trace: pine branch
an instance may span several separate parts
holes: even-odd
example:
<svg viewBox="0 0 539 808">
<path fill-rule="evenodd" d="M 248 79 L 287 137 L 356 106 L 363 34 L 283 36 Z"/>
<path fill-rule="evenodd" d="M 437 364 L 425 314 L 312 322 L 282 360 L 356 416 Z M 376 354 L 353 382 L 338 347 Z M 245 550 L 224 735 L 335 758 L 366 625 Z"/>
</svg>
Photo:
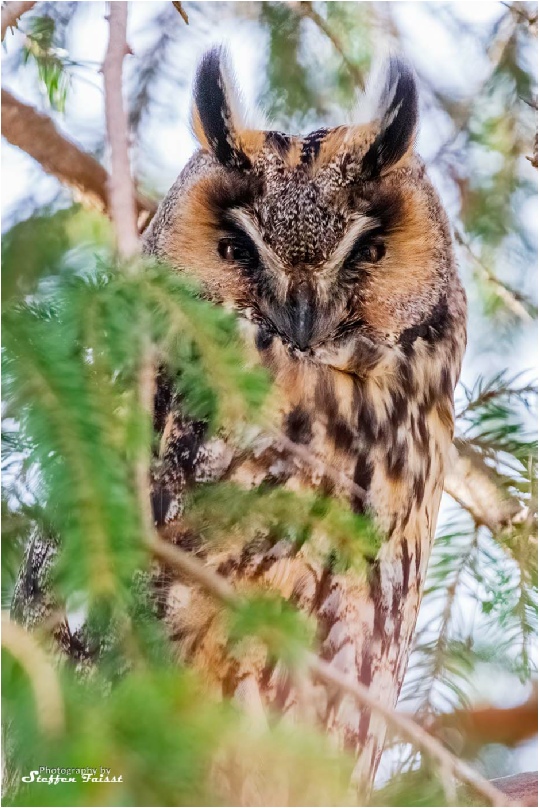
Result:
<svg viewBox="0 0 539 808">
<path fill-rule="evenodd" d="M 437 762 L 443 777 L 449 775 L 454 776 L 471 787 L 479 794 L 486 798 L 491 805 L 496 806 L 512 805 L 504 794 L 467 764 L 456 757 L 412 719 L 386 706 L 371 695 L 369 689 L 361 683 L 349 680 L 345 675 L 311 653 L 307 653 L 305 660 L 312 676 L 333 688 L 341 695 L 351 695 L 362 705 L 382 716 L 388 724 L 405 739 L 424 752 Z M 228 607 L 238 608 L 240 604 L 239 599 L 231 585 L 219 575 L 207 567 L 193 555 L 169 544 L 153 534 L 148 541 L 148 546 L 152 553 L 189 576 L 202 586 L 207 591 Z"/>
<path fill-rule="evenodd" d="M 365 85 L 365 81 L 361 70 L 351 61 L 338 37 L 324 18 L 314 9 L 313 4 L 310 0 L 298 0 L 300 1 L 290 3 L 291 8 L 300 16 L 311 20 L 326 37 L 331 43 L 336 51 L 341 57 L 355 85 L 364 91 Z"/>
<path fill-rule="evenodd" d="M 477 527 L 474 531 L 472 541 L 459 560 L 458 565 L 453 578 L 446 588 L 445 603 L 441 619 L 441 624 L 428 672 L 429 684 L 417 713 L 421 715 L 428 712 L 431 705 L 432 692 L 439 681 L 446 664 L 446 657 L 451 626 L 456 599 L 458 589 L 471 557 L 477 547 Z"/>
<path fill-rule="evenodd" d="M 14 97 L 8 90 L 2 88 L 2 135 L 13 145 L 23 150 L 41 165 L 44 170 L 72 189 L 78 199 L 88 206 L 109 213 L 108 193 L 107 189 L 108 175 L 103 166 L 92 156 L 85 152 L 58 129 L 52 119 Z M 155 203 L 137 192 L 136 201 L 138 214 L 153 214 L 157 207 Z"/>
<path fill-rule="evenodd" d="M 1 15 L 1 39 L 3 42 L 8 28 L 17 28 L 20 17 L 36 5 L 36 0 L 28 0 L 25 2 L 8 2 L 3 5 Z"/>
<path fill-rule="evenodd" d="M 476 267 L 475 274 L 493 288 L 496 294 L 504 303 L 509 310 L 518 318 L 526 322 L 531 322 L 537 314 L 537 309 L 526 297 L 509 285 L 501 281 L 481 260 L 474 252 L 462 232 L 457 228 L 454 229 L 455 237 L 458 243 L 464 248 Z"/>
<path fill-rule="evenodd" d="M 456 420 L 458 421 L 464 418 L 469 418 L 470 414 L 490 404 L 497 399 L 505 399 L 509 401 L 515 398 L 528 408 L 528 397 L 537 396 L 537 386 L 533 384 L 525 384 L 518 386 L 515 382 L 523 375 L 520 373 L 510 378 L 505 370 L 496 374 L 492 379 L 486 381 L 481 375 L 471 390 L 461 383 L 467 401 L 465 406 L 457 413 Z"/>
<path fill-rule="evenodd" d="M 29 679 L 35 701 L 38 720 L 44 733 L 50 736 L 56 736 L 64 730 L 65 722 L 65 714 L 62 694 L 56 672 L 43 651 L 28 632 L 23 628 L 12 621 L 7 613 L 3 611 L 1 625 L 1 644 L 20 665 L 26 673 Z"/>
<path fill-rule="evenodd" d="M 136 135 L 153 98 L 156 86 L 159 82 L 159 78 L 168 62 L 175 62 L 178 36 L 184 30 L 178 25 L 177 12 L 175 8 L 166 6 L 162 12 L 155 17 L 155 27 L 158 33 L 157 38 L 143 53 L 136 55 L 139 65 L 129 104 L 129 131 Z"/>
</svg>

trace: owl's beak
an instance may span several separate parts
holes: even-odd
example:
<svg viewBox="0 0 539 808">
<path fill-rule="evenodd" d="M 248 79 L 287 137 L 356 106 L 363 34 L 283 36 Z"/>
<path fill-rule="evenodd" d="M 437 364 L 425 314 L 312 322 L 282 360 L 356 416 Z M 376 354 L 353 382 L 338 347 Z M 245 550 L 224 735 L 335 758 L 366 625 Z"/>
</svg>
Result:
<svg viewBox="0 0 539 808">
<path fill-rule="evenodd" d="M 313 291 L 306 283 L 299 285 L 289 297 L 287 302 L 288 316 L 287 329 L 288 335 L 294 343 L 300 350 L 304 350 L 309 347 L 313 334 L 315 322 L 315 312 Z"/>
</svg>

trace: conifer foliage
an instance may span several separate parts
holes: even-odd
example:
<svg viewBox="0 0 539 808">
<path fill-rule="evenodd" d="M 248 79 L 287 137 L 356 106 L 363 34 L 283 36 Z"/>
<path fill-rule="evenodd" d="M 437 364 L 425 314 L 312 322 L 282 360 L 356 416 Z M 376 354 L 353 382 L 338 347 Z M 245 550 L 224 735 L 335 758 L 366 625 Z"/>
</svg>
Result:
<svg viewBox="0 0 539 808">
<path fill-rule="evenodd" d="M 115 250 L 115 231 L 106 215 L 76 204 L 62 192 L 46 207 L 34 204 L 10 220 L 2 240 L 3 486 L 2 490 L 3 728 L 6 769 L 4 805 L 177 805 L 250 804 L 243 790 L 247 772 L 277 804 L 334 805 L 358 804 L 349 787 L 354 762 L 308 724 L 256 724 L 233 703 L 216 699 L 201 680 L 175 660 L 148 583 L 157 560 L 147 481 L 156 443 L 144 369 L 148 362 L 173 380 L 186 415 L 206 422 L 209 435 L 232 435 L 240 443 L 274 427 L 271 381 L 243 345 L 235 317 L 208 302 L 189 276 L 142 256 L 122 261 Z M 537 449 L 533 428 L 536 385 L 503 369 L 458 391 L 454 468 L 445 485 L 454 507 L 441 523 L 434 548 L 416 641 L 402 695 L 403 707 L 450 748 L 454 758 L 468 758 L 488 778 L 500 761 L 510 770 L 510 745 L 493 747 L 488 736 L 470 743 L 466 731 L 474 702 L 470 680 L 507 675 L 531 687 L 536 680 L 537 588 Z M 522 238 L 517 264 L 533 253 L 521 226 L 509 221 L 506 209 L 522 202 L 532 183 L 520 175 L 522 142 L 530 126 L 519 126 L 517 111 L 500 130 L 498 96 L 518 108 L 515 86 L 527 99 L 535 85 L 518 60 L 533 27 L 529 3 L 512 3 L 496 30 L 504 48 L 482 90 L 491 102 L 486 120 L 472 107 L 458 110 L 443 93 L 431 90 L 431 104 L 455 117 L 455 131 L 438 156 L 462 194 L 456 235 L 472 300 L 500 339 L 537 316 L 525 282 L 521 292 L 496 274 L 515 238 Z M 269 41 L 266 98 L 284 123 L 302 123 L 314 114 L 329 123 L 334 93 L 342 105 L 352 97 L 369 62 L 374 16 L 391 29 L 388 10 L 375 12 L 376 4 L 318 3 L 269 3 L 247 5 Z M 274 487 L 246 491 L 229 483 L 210 483 L 187 492 L 182 522 L 214 550 L 238 548 L 264 534 L 310 547 L 333 567 L 364 576 L 381 543 L 369 519 L 353 514 L 342 502 Z M 221 597 L 228 622 L 231 654 L 240 653 L 244 637 L 258 637 L 301 686 L 316 644 L 312 623 L 285 601 L 262 590 L 237 598 Z M 77 73 L 93 68 L 70 59 L 65 44 L 83 3 L 40 3 L 19 22 L 24 35 L 17 63 L 35 68 L 35 81 L 53 112 L 63 114 Z M 471 804 L 472 799 L 429 751 L 398 735 L 388 745 L 385 785 L 371 799 L 378 805 Z M 152 88 L 172 77 L 160 74 L 185 25 L 171 3 L 159 10 L 156 46 L 142 53 L 128 116 L 140 136 L 154 103 Z M 26 552 L 45 554 L 37 615 L 20 614 L 17 589 L 35 585 L 18 576 Z M 332 48 L 322 90 L 302 57 L 316 58 L 315 42 Z M 489 173 L 478 155 L 489 149 L 510 154 L 502 169 Z M 469 174 L 462 178 L 450 161 L 468 147 Z M 201 9 L 192 3 L 191 27 L 200 19 Z M 215 4 L 203 4 L 211 22 Z"/>
</svg>

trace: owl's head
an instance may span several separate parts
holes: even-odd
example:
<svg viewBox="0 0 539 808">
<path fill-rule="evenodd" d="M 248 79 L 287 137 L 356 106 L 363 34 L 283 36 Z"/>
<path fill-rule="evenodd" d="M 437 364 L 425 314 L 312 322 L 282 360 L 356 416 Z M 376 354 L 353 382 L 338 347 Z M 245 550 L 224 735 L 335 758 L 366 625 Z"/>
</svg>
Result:
<svg viewBox="0 0 539 808">
<path fill-rule="evenodd" d="M 413 151 L 419 116 L 417 90 L 412 69 L 397 57 L 389 59 L 375 99 L 370 98 L 371 118 L 367 123 L 318 130 L 304 137 L 247 128 L 223 52 L 216 48 L 203 57 L 196 76 L 193 99 L 193 129 L 201 147 L 188 164 L 161 207 L 147 237 L 147 250 L 196 275 L 212 298 L 237 309 L 258 325 L 260 349 L 277 339 L 296 355 L 314 356 L 319 349 L 360 338 L 374 345 L 394 346 L 439 337 L 451 318 L 452 288 L 457 283 L 447 220 L 421 161 Z"/>
</svg>

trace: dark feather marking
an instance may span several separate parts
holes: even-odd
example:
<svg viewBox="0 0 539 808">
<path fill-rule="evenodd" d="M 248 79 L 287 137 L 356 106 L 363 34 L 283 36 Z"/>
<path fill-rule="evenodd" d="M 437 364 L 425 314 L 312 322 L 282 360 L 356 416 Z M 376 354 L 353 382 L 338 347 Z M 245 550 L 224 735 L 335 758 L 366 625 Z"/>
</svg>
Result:
<svg viewBox="0 0 539 808">
<path fill-rule="evenodd" d="M 399 373 L 404 393 L 409 397 L 415 397 L 416 389 L 416 383 L 413 366 L 409 359 L 405 358 L 400 364 L 399 369 Z"/>
<path fill-rule="evenodd" d="M 328 128 L 322 128 L 314 131 L 303 139 L 302 148 L 300 159 L 301 163 L 312 163 L 318 155 L 320 148 L 322 142 L 328 133 Z"/>
<path fill-rule="evenodd" d="M 327 595 L 329 594 L 328 585 L 331 581 L 331 571 L 330 567 L 326 565 L 323 569 L 317 587 L 311 608 L 311 613 L 317 613 L 320 609 Z M 325 636 L 319 638 L 322 642 L 327 636 L 327 631 Z M 319 631 L 321 630 L 321 618 L 319 621 Z"/>
<path fill-rule="evenodd" d="M 358 739 L 355 730 L 345 727 L 344 732 L 343 742 L 344 749 L 348 751 L 349 753 L 354 754 L 358 747 Z"/>
<path fill-rule="evenodd" d="M 355 437 L 354 433 L 345 420 L 341 419 L 337 419 L 335 422 L 331 422 L 328 426 L 328 432 L 329 436 L 334 442 L 336 448 L 346 450 L 352 449 Z"/>
<path fill-rule="evenodd" d="M 260 351 L 265 351 L 273 344 L 274 335 L 266 325 L 260 324 L 257 329 L 255 340 L 256 349 Z"/>
<path fill-rule="evenodd" d="M 208 210 L 214 217 L 219 225 L 226 229 L 230 221 L 225 215 L 232 209 L 250 207 L 263 190 L 263 184 L 262 180 L 251 175 L 243 175 L 238 172 L 231 172 L 227 176 L 215 177 L 207 193 L 206 204 Z"/>
<path fill-rule="evenodd" d="M 392 427 L 396 430 L 405 420 L 408 414 L 408 398 L 404 395 L 402 391 L 397 388 L 392 393 L 392 402 L 393 406 L 389 420 Z"/>
<path fill-rule="evenodd" d="M 407 506 L 406 511 L 402 517 L 401 515 L 399 522 L 401 526 L 406 526 L 409 520 L 414 501 L 412 497 L 409 497 Z"/>
<path fill-rule="evenodd" d="M 321 495 L 329 497 L 333 495 L 336 487 L 334 479 L 328 475 L 324 474 L 321 479 L 318 487 Z"/>
<path fill-rule="evenodd" d="M 418 413 L 417 422 L 417 427 L 419 435 L 420 442 L 419 444 L 422 452 L 429 456 L 429 435 L 426 422 L 426 414 L 424 408 L 420 408 Z"/>
<path fill-rule="evenodd" d="M 164 370 L 159 369 L 156 379 L 156 390 L 154 398 L 154 431 L 158 434 L 162 432 L 165 426 L 166 420 L 170 410 L 173 396 L 173 388 L 171 380 Z"/>
<path fill-rule="evenodd" d="M 361 667 L 359 673 L 359 681 L 367 687 L 370 686 L 372 679 L 372 659 L 370 654 L 364 650 L 361 662 Z M 357 743 L 364 744 L 368 733 L 371 720 L 371 715 L 370 710 L 364 710 L 361 711 L 361 715 L 357 732 Z"/>
<path fill-rule="evenodd" d="M 368 444 L 374 443 L 379 435 L 378 422 L 374 408 L 366 399 L 363 403 L 359 412 L 358 424 L 358 428 Z"/>
<path fill-rule="evenodd" d="M 272 675 L 274 670 L 274 663 L 266 663 L 262 671 L 260 679 L 260 688 L 262 692 L 267 692 L 269 687 Z"/>
<path fill-rule="evenodd" d="M 405 467 L 408 456 L 408 448 L 406 443 L 397 442 L 389 448 L 386 460 L 386 469 L 389 477 L 394 480 L 398 479 L 401 477 Z"/>
<path fill-rule="evenodd" d="M 267 131 L 265 141 L 266 145 L 271 148 L 284 160 L 290 148 L 291 138 L 287 134 L 277 131 Z"/>
<path fill-rule="evenodd" d="M 165 486 L 157 484 L 151 494 L 151 502 L 154 524 L 157 526 L 161 526 L 165 524 L 167 513 L 174 499 L 174 498 L 166 488 Z"/>
<path fill-rule="evenodd" d="M 312 425 L 309 413 L 299 405 L 292 409 L 285 419 L 285 431 L 287 435 L 294 443 L 303 444 L 309 443 L 312 437 Z"/>
<path fill-rule="evenodd" d="M 186 421 L 180 420 L 175 426 L 174 434 L 167 447 L 165 458 L 167 470 L 181 473 L 186 482 L 191 482 L 197 470 L 197 455 L 205 437 L 207 429 L 207 423 L 200 421 Z"/>
<path fill-rule="evenodd" d="M 277 686 L 273 704 L 278 711 L 282 711 L 291 692 L 292 688 L 292 681 L 290 676 L 287 676 L 284 680 L 280 678 Z"/>
<path fill-rule="evenodd" d="M 379 133 L 362 160 L 362 174 L 369 179 L 377 175 L 383 170 L 390 167 L 400 160 L 411 144 L 416 128 L 418 116 L 418 95 L 415 79 L 411 68 L 403 61 L 395 57 L 390 57 L 384 91 L 387 106 L 383 110 L 383 114 Z"/>
<path fill-rule="evenodd" d="M 333 385 L 325 374 L 320 374 L 316 384 L 314 397 L 316 408 L 326 414 L 329 422 L 335 421 L 338 410 L 338 406 Z"/>
<path fill-rule="evenodd" d="M 411 561 L 407 539 L 403 538 L 401 546 L 402 548 L 402 569 L 403 573 L 402 596 L 404 600 L 407 596 L 410 583 L 410 575 Z"/>
<path fill-rule="evenodd" d="M 360 674 L 359 678 L 361 683 L 367 687 L 370 686 L 372 679 L 372 659 L 370 654 L 364 651 L 361 663 Z M 358 731 L 357 741 L 360 745 L 364 743 L 368 732 L 371 714 L 369 710 L 362 710 Z"/>
<path fill-rule="evenodd" d="M 204 55 L 199 65 L 195 79 L 194 94 L 194 102 L 205 134 L 218 161 L 225 166 L 241 169 L 247 169 L 251 167 L 251 163 L 248 157 L 239 149 L 235 146 L 236 134 L 231 128 L 232 122 L 232 113 L 226 96 L 221 68 L 221 62 L 223 53 L 221 48 L 213 48 Z"/>
<path fill-rule="evenodd" d="M 363 746 L 365 743 L 369 728 L 371 715 L 370 711 L 364 708 L 361 712 L 361 716 L 358 728 L 357 739 L 358 745 Z"/>
<path fill-rule="evenodd" d="M 440 384 L 440 390 L 443 396 L 450 399 L 451 401 L 453 400 L 454 386 L 452 377 L 450 369 L 448 366 L 444 366 L 441 371 Z"/>
<path fill-rule="evenodd" d="M 352 498 L 351 507 L 354 512 L 360 514 L 365 513 L 366 507 L 367 494 L 372 481 L 373 469 L 372 464 L 367 453 L 361 452 L 357 458 L 353 477 L 354 483 L 364 490 L 365 494 L 360 497 L 359 494 L 354 494 Z"/>
<path fill-rule="evenodd" d="M 368 206 L 366 215 L 378 222 L 378 229 L 368 232 L 371 237 L 376 234 L 386 235 L 399 226 L 402 221 L 403 216 L 404 198 L 401 192 L 394 189 L 387 191 L 383 191 L 376 189 L 373 191 L 365 191 L 368 198 Z"/>
<path fill-rule="evenodd" d="M 444 337 L 450 324 L 450 318 L 448 309 L 447 300 L 444 295 L 436 304 L 427 318 L 421 323 L 406 329 L 401 333 L 398 342 L 406 356 L 410 357 L 414 352 L 413 347 L 416 340 L 420 338 L 432 346 Z"/>
<path fill-rule="evenodd" d="M 425 475 L 415 477 L 413 484 L 413 493 L 417 506 L 421 505 L 423 500 L 425 489 Z"/>
<path fill-rule="evenodd" d="M 231 556 L 219 564 L 216 571 L 220 576 L 227 577 L 231 577 L 233 572 L 234 574 L 239 568 L 239 562 L 237 558 Z"/>
</svg>

